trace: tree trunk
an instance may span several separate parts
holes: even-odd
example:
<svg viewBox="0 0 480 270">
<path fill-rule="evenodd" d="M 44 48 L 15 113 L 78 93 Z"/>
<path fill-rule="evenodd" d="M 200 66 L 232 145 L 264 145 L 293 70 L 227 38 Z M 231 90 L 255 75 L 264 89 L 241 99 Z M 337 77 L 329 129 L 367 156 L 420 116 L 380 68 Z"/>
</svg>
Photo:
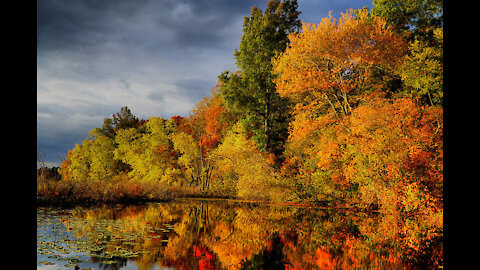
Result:
<svg viewBox="0 0 480 270">
<path fill-rule="evenodd" d="M 203 143 L 203 137 L 201 134 L 200 139 L 200 160 L 201 164 L 200 169 L 200 179 L 202 187 L 202 192 L 204 191 L 205 187 L 205 181 L 203 173 L 204 171 L 203 154 L 203 148 L 202 150 Z"/>
<path fill-rule="evenodd" d="M 265 146 L 266 144 L 266 149 L 269 150 L 270 148 L 270 124 L 271 126 L 270 119 L 270 95 L 271 97 L 270 93 L 267 92 L 266 106 L 265 113 L 265 129 L 266 141 Z"/>
</svg>

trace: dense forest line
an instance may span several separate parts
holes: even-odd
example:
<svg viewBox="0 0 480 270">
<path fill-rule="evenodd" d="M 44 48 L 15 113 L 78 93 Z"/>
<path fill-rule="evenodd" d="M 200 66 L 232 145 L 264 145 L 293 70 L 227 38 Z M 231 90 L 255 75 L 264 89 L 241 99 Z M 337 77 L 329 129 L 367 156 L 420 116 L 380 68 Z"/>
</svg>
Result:
<svg viewBox="0 0 480 270">
<path fill-rule="evenodd" d="M 265 10 L 253 6 L 250 16 L 244 18 L 242 42 L 233 54 L 239 70 L 222 72 L 210 95 L 201 100 L 187 117 L 137 119 L 126 106 L 105 120 L 101 127 L 93 129 L 85 140 L 69 151 L 59 170 L 61 181 L 37 181 L 38 198 L 58 198 L 69 199 L 93 197 L 105 201 L 119 197 L 162 199 L 178 194 L 202 195 L 283 202 L 306 202 L 348 206 L 425 217 L 431 224 L 442 225 L 443 213 L 443 1 L 410 1 L 374 0 L 372 9 L 348 10 L 338 18 L 325 17 L 317 25 L 300 22 L 296 0 L 270 0 Z"/>
</svg>

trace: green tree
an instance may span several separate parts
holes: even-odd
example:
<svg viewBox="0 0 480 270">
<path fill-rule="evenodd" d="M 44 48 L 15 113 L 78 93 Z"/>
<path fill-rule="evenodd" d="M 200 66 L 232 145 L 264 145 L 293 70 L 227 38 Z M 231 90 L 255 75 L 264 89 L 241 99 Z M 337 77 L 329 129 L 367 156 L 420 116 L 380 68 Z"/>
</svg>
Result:
<svg viewBox="0 0 480 270">
<path fill-rule="evenodd" d="M 398 32 L 405 34 L 410 42 L 409 53 L 406 55 L 402 64 L 398 66 L 398 73 L 402 78 L 403 87 L 399 92 L 400 95 L 410 97 L 418 98 L 426 105 L 438 105 L 442 106 L 443 102 L 443 0 L 405 0 L 401 1 L 393 0 L 373 0 L 373 6 L 371 14 L 385 18 L 390 26 Z"/>
<path fill-rule="evenodd" d="M 428 43 L 424 41 L 416 40 L 410 44 L 409 53 L 405 58 L 402 64 L 398 66 L 400 76 L 401 75 L 404 86 L 400 94 L 410 97 L 419 98 L 423 104 L 443 106 L 443 28 L 439 28 L 434 31 L 435 37 L 434 35 L 436 45 L 432 46 Z"/>
<path fill-rule="evenodd" d="M 126 129 L 130 128 L 135 127 L 140 123 L 139 119 L 132 114 L 129 108 L 126 106 L 121 108 L 120 112 L 116 113 L 117 114 L 112 114 L 112 118 L 105 118 L 104 123 L 98 132 L 99 132 L 108 137 L 113 138 L 119 129 Z"/>
<path fill-rule="evenodd" d="M 288 42 L 287 34 L 299 31 L 302 25 L 298 17 L 297 0 L 270 0 L 264 13 L 257 7 L 252 7 L 250 17 L 244 17 L 243 34 L 239 48 L 235 49 L 234 56 L 237 65 L 242 71 L 233 74 L 227 70 L 218 77 L 221 84 L 221 95 L 228 109 L 245 113 L 244 124 L 248 130 L 254 133 L 253 139 L 257 141 L 260 148 L 265 149 L 278 155 L 282 152 L 283 143 L 287 137 L 289 115 L 288 110 L 289 104 L 287 100 L 280 97 L 276 91 L 273 80 L 275 76 L 272 72 L 272 65 L 271 60 L 276 54 L 284 51 Z"/>
<path fill-rule="evenodd" d="M 400 1 L 396 0 L 373 0 L 372 15 L 384 17 L 388 21 L 391 26 L 395 27 L 398 31 L 406 33 L 409 35 L 411 40 L 417 39 L 426 40 L 432 40 L 434 37 L 433 29 L 443 27 L 443 0 L 404 0 Z"/>
</svg>

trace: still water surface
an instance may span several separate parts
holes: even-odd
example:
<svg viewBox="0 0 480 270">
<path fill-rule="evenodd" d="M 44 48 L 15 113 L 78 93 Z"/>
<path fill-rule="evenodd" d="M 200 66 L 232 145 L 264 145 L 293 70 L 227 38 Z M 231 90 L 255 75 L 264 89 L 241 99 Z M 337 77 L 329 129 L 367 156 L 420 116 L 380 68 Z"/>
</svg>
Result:
<svg viewBox="0 0 480 270">
<path fill-rule="evenodd" d="M 405 231 L 405 225 L 395 217 L 373 213 L 364 213 L 335 209 L 322 209 L 311 207 L 272 205 L 224 200 L 205 200 L 187 199 L 179 201 L 132 206 L 110 206 L 68 209 L 37 208 L 37 269 L 416 269 L 438 269 L 443 251 L 441 233 L 420 223 L 414 226 L 418 231 Z"/>
</svg>

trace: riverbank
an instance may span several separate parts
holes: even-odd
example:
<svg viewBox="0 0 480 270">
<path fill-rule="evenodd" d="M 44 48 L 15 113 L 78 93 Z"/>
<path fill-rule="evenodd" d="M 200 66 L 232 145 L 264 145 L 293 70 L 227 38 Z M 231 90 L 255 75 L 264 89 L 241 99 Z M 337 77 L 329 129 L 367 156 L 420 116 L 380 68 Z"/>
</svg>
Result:
<svg viewBox="0 0 480 270">
<path fill-rule="evenodd" d="M 149 202 L 162 202 L 171 201 L 177 198 L 224 198 L 235 199 L 227 194 L 215 194 L 210 191 L 203 191 L 198 187 L 173 187 L 163 183 L 150 183 L 131 181 L 97 181 L 79 182 L 59 180 L 43 179 L 37 179 L 37 206 L 51 206 L 68 207 L 80 205 L 111 204 L 139 204 Z"/>
<path fill-rule="evenodd" d="M 249 203 L 257 203 L 269 205 L 286 206 L 320 207 L 327 208 L 353 208 L 340 203 L 326 202 L 301 202 L 293 201 L 285 202 L 281 201 L 260 200 L 244 199 L 236 197 L 235 194 L 222 193 L 218 191 L 206 190 L 202 191 L 200 187 L 190 187 L 186 186 L 178 187 L 174 187 L 164 183 L 157 182 L 150 183 L 127 180 L 93 181 L 78 182 L 61 180 L 47 179 L 40 177 L 37 181 L 37 206 L 53 206 L 66 208 L 70 207 L 109 204 L 116 204 L 133 205 L 151 202 L 166 202 L 184 198 L 204 200 L 224 200 Z"/>
<path fill-rule="evenodd" d="M 97 181 L 79 182 L 48 179 L 41 178 L 37 180 L 37 197 L 36 202 L 38 207 L 51 206 L 56 207 L 67 208 L 79 206 L 110 205 L 120 204 L 127 205 L 135 205 L 153 202 L 167 202 L 184 199 L 194 200 L 211 201 L 219 200 L 240 203 L 247 203 L 260 204 L 270 206 L 284 206 L 311 207 L 327 209 L 339 209 L 359 210 L 357 207 L 338 202 L 300 202 L 296 201 L 280 202 L 265 200 L 252 200 L 239 198 L 231 194 L 224 194 L 210 190 L 202 191 L 200 187 L 173 187 L 164 183 L 150 183 L 130 181 Z M 361 209 L 364 211 L 369 209 Z"/>
</svg>

